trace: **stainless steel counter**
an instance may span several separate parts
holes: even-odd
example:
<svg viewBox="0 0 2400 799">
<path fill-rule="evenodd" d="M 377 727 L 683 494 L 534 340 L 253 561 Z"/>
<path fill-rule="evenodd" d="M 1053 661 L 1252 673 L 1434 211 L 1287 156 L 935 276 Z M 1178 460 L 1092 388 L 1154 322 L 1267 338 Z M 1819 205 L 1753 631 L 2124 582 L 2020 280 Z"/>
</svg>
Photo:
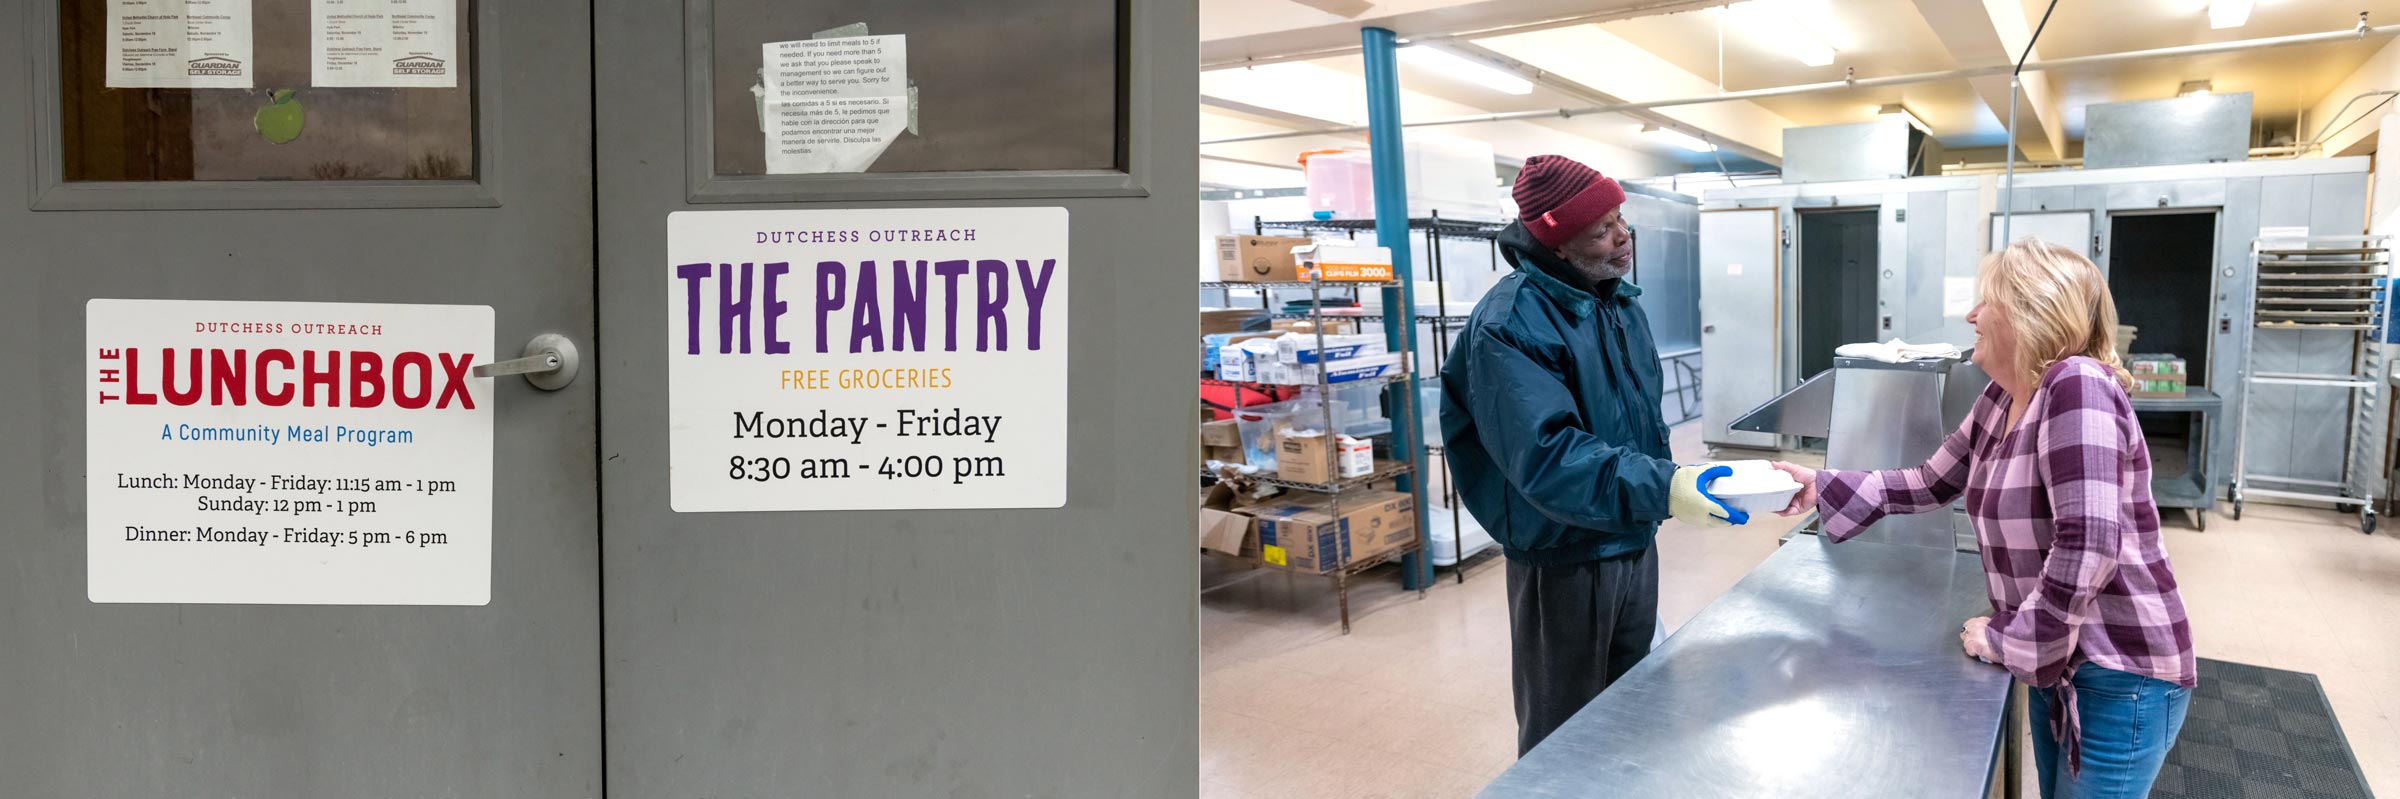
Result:
<svg viewBox="0 0 2400 799">
<path fill-rule="evenodd" d="M 1990 611 L 1977 557 L 1924 547 L 1856 541 L 1829 546 L 1816 536 L 1796 536 L 1480 794 L 1493 799 L 1524 797 L 1801 797 L 1976 799 L 1989 793 L 2011 681 L 2005 670 L 1968 659 L 1957 640 L 1962 621 Z"/>
</svg>

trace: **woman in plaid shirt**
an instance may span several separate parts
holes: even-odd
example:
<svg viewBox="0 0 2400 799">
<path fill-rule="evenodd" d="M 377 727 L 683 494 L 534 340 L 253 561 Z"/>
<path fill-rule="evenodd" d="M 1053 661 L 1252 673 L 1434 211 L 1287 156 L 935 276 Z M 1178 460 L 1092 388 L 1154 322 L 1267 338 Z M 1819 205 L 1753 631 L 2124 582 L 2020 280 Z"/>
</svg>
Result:
<svg viewBox="0 0 2400 799">
<path fill-rule="evenodd" d="M 2151 459 L 2126 392 L 2131 383 L 2113 343 L 2116 313 L 2105 279 L 2096 266 L 2075 251 L 2027 238 L 1986 260 L 1979 282 L 1982 301 L 1967 318 L 1978 334 L 1972 360 L 1993 378 L 1960 428 L 1920 468 L 1882 471 L 1818 471 L 1778 462 L 1806 487 L 1784 514 L 1819 509 L 1829 542 L 1845 541 L 1888 514 L 1934 511 L 1963 498 L 1979 544 L 1994 613 L 1967 621 L 1960 639 L 1967 654 L 2004 667 L 2033 688 L 2036 763 L 2044 799 L 2145 798 L 2181 726 L 2197 676 L 2190 631 L 2160 534 L 2157 510 L 2150 493 Z"/>
</svg>

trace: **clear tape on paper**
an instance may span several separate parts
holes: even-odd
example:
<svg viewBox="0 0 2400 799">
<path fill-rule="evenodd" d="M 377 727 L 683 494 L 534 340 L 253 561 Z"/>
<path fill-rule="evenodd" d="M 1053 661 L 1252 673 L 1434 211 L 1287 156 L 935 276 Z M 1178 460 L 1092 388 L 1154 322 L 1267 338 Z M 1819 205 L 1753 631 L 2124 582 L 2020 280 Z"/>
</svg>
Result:
<svg viewBox="0 0 2400 799">
<path fill-rule="evenodd" d="M 871 35 L 868 25 L 863 21 L 816 32 L 811 35 L 811 39 L 828 39 L 858 37 L 866 37 Z M 907 82 L 907 132 L 913 135 L 919 135 L 919 93 L 917 83 L 912 77 Z M 763 88 L 758 90 L 763 96 Z"/>
</svg>

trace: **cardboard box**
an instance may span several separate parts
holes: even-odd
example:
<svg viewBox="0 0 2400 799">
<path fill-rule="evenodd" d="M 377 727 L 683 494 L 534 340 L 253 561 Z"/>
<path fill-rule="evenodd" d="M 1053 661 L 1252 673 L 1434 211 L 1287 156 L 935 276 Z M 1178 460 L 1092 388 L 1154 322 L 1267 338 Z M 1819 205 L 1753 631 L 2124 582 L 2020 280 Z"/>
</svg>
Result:
<svg viewBox="0 0 2400 799">
<path fill-rule="evenodd" d="M 1199 541 L 1202 548 L 1238 557 L 1249 543 L 1255 529 L 1255 519 L 1250 516 L 1225 510 L 1202 508 L 1199 512 Z"/>
<path fill-rule="evenodd" d="M 1293 248 L 1310 244 L 1310 239 L 1298 237 L 1221 235 L 1217 237 L 1216 249 L 1219 278 L 1221 282 L 1286 282 L 1299 280 L 1297 265 L 1292 253 Z"/>
<path fill-rule="evenodd" d="M 1228 420 L 1206 422 L 1200 426 L 1201 444 L 1205 447 L 1228 447 L 1239 448 L 1241 444 L 1241 437 L 1235 420 Z"/>
<path fill-rule="evenodd" d="M 1304 483 L 1325 484 L 1334 482 L 1333 474 L 1335 451 L 1332 437 L 1321 430 L 1279 432 L 1277 436 L 1277 476 L 1285 480 Z"/>
<path fill-rule="evenodd" d="M 1396 279 L 1390 248 L 1378 246 L 1360 246 L 1323 242 L 1317 242 L 1295 247 L 1292 254 L 1296 262 L 1297 279 L 1327 282 L 1384 282 Z"/>
<path fill-rule="evenodd" d="M 1416 538 L 1414 499 L 1409 494 L 1387 491 L 1366 491 L 1342 494 L 1341 503 L 1345 520 L 1349 522 L 1354 560 L 1399 549 Z"/>
<path fill-rule="evenodd" d="M 1199 513 L 1199 528 L 1200 544 L 1203 549 L 1236 556 L 1255 555 L 1259 550 L 1255 535 L 1255 517 L 1249 514 L 1251 502 L 1224 484 L 1218 484 L 1202 494 Z"/>
<path fill-rule="evenodd" d="M 1260 555 L 1265 562 L 1309 573 L 1325 573 L 1339 566 L 1400 548 L 1415 537 L 1413 498 L 1406 494 L 1381 491 L 1345 493 L 1338 498 L 1338 512 L 1333 497 L 1265 504 L 1250 509 L 1249 514 L 1255 516 Z"/>
<path fill-rule="evenodd" d="M 1268 314 L 1265 310 L 1257 308 L 1202 308 L 1200 312 L 1200 333 L 1204 336 L 1219 334 L 1240 333 L 1251 320 Z"/>
<path fill-rule="evenodd" d="M 2125 365 L 2136 383 L 2130 395 L 2134 398 L 2180 398 L 2186 396 L 2188 379 L 2188 362 L 2180 357 L 2162 354 L 2131 355 Z"/>
<path fill-rule="evenodd" d="M 1202 452 L 1202 461 L 1208 461 L 1213 460 L 1221 463 L 1237 465 L 1247 465 L 1244 447 L 1236 446 L 1204 446 Z"/>
</svg>

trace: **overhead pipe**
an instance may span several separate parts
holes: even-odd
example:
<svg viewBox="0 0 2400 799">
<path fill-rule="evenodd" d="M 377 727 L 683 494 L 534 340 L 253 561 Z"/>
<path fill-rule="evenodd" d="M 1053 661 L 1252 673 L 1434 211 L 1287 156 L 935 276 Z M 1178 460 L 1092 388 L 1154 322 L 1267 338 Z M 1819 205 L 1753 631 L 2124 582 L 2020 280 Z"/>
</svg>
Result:
<svg viewBox="0 0 2400 799">
<path fill-rule="evenodd" d="M 1789 96 L 1842 89 L 1874 88 L 2007 75 L 2015 71 L 2015 65 L 2006 63 L 1992 66 L 1870 78 L 1847 77 L 1841 80 L 1630 103 L 1448 117 L 1404 123 L 1403 128 L 1429 127 L 1583 116 Z M 2025 71 L 2047 71 L 2152 59 L 2227 53 L 2400 34 L 2400 25 L 2368 26 L 2363 13 L 2357 26 L 2344 30 L 2053 59 L 2023 64 Z M 1238 136 L 1201 142 L 1204 146 L 1314 136 L 1367 132 L 1367 126 L 1336 127 Z"/>
<path fill-rule="evenodd" d="M 1486 38 L 1582 25 L 1653 16 L 1704 9 L 1722 5 L 1725 0 L 1668 0 L 1601 12 L 1578 14 L 1456 32 L 1437 36 L 1416 37 L 1405 42 L 1409 44 L 1452 41 L 1473 38 Z M 1248 56 L 1201 64 L 1202 72 L 1358 54 L 1363 53 L 1363 46 L 1344 45 L 1258 56 Z"/>
<path fill-rule="evenodd" d="M 2300 153 L 2312 149 L 2321 148 L 2334 128 L 2333 123 L 2341 119 L 2356 102 L 2371 97 L 2400 95 L 2400 91 L 2390 90 L 2366 91 L 2352 97 L 2339 109 L 2327 119 L 2317 135 L 2306 141 L 2293 145 L 2295 158 Z M 2354 124 L 2365 116 L 2355 119 L 2349 124 Z M 2372 114 L 2375 108 L 2370 108 L 2368 114 Z M 2258 153 L 2254 149 L 2253 156 Z M 2342 129 L 2348 128 L 2347 123 Z"/>
</svg>

